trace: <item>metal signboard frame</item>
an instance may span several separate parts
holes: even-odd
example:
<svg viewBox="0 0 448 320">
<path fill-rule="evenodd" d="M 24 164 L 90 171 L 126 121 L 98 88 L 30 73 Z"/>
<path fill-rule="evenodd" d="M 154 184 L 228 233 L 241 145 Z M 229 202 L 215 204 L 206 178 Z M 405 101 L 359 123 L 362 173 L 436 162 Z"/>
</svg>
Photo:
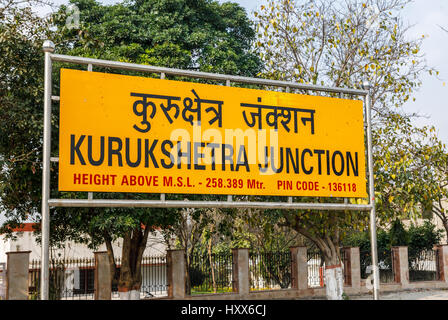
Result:
<svg viewBox="0 0 448 320">
<path fill-rule="evenodd" d="M 374 300 L 378 299 L 379 285 L 379 274 L 377 256 L 376 225 L 376 218 L 375 207 L 371 123 L 371 101 L 369 93 L 370 85 L 365 82 L 363 90 L 320 86 L 283 81 L 228 75 L 160 67 L 64 55 L 54 53 L 55 45 L 47 39 L 42 46 L 45 56 L 44 85 L 44 121 L 43 144 L 42 210 L 42 241 L 41 300 L 48 300 L 49 294 L 49 232 L 50 220 L 49 215 L 50 207 L 121 207 L 186 208 L 248 208 L 271 209 L 299 209 L 341 211 L 347 210 L 356 211 L 370 211 L 371 248 L 372 254 Z M 364 130 L 367 135 L 367 159 L 369 204 L 364 204 L 336 203 L 313 203 L 293 202 L 293 197 L 286 197 L 286 202 L 263 202 L 233 201 L 232 196 L 228 194 L 227 201 L 196 201 L 166 200 L 165 194 L 160 194 L 160 200 L 130 200 L 108 199 L 93 199 L 93 193 L 89 191 L 87 199 L 56 199 L 50 198 L 50 170 L 51 162 L 59 162 L 58 157 L 51 157 L 51 125 L 52 101 L 59 101 L 59 96 L 52 96 L 52 65 L 53 61 L 76 64 L 87 65 L 87 70 L 92 72 L 93 66 L 160 74 L 161 80 L 167 75 L 223 81 L 229 86 L 233 83 L 260 85 L 281 88 L 288 92 L 292 89 L 296 89 L 308 91 L 342 94 L 356 97 L 362 97 L 364 112 Z"/>
</svg>

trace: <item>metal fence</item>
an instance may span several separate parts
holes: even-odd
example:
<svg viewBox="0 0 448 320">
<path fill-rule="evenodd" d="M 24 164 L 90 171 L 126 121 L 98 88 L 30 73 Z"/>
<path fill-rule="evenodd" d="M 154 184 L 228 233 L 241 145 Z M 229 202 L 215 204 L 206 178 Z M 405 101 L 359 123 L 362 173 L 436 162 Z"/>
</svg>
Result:
<svg viewBox="0 0 448 320">
<path fill-rule="evenodd" d="M 232 275 L 233 263 L 233 255 L 229 253 L 212 254 L 210 255 L 206 253 L 196 253 L 191 256 L 189 261 L 188 274 L 191 291 L 191 294 L 205 294 L 216 293 L 233 292 L 232 283 L 233 279 Z"/>
<path fill-rule="evenodd" d="M 166 258 L 165 254 L 160 256 L 151 256 L 143 257 L 142 264 L 142 281 L 141 292 L 146 296 L 166 296 L 168 288 L 167 271 Z"/>
<path fill-rule="evenodd" d="M 409 255 L 409 281 L 435 281 L 439 280 L 439 275 L 437 263 L 438 259 L 438 251 L 434 250 L 425 250 L 420 252 L 415 256 Z"/>
<path fill-rule="evenodd" d="M 69 299 L 90 300 L 94 298 L 94 276 L 95 260 L 92 258 L 83 258 L 81 259 L 60 259 L 50 260 L 50 273 L 49 298 L 52 300 L 65 300 Z M 41 260 L 33 260 L 30 262 L 29 275 L 29 298 L 33 300 L 40 299 L 40 290 Z"/>
<path fill-rule="evenodd" d="M 50 300 L 90 300 L 94 298 L 95 262 L 94 258 L 84 258 L 82 259 L 58 259 L 50 261 Z M 192 294 L 232 292 L 233 270 L 233 255 L 229 253 L 213 254 L 196 254 L 190 258 L 189 267 L 189 281 Z M 249 269 L 250 291 L 291 288 L 291 252 L 253 252 L 249 254 Z M 148 256 L 142 258 L 142 274 L 141 297 L 166 296 L 168 291 L 166 255 Z M 439 281 L 438 262 L 438 250 L 429 250 L 409 255 L 409 281 Z M 325 287 L 324 269 L 325 264 L 319 250 L 313 249 L 308 249 L 307 254 L 308 276 L 308 284 L 309 288 Z M 29 271 L 29 299 L 40 299 L 40 278 L 41 260 L 31 260 Z M 391 251 L 379 252 L 380 282 L 385 283 L 394 282 L 393 263 Z M 361 277 L 365 280 L 370 274 L 370 251 L 360 251 Z M 118 298 L 119 294 L 116 286 L 112 288 L 113 298 Z M 121 258 L 116 258 L 117 269 L 121 267 Z M 343 267 L 346 259 L 345 255 L 341 254 Z M 348 274 L 344 271 L 344 280 L 346 284 Z"/>
<path fill-rule="evenodd" d="M 50 261 L 50 277 L 49 300 L 94 300 L 95 264 L 95 258 L 83 258 L 81 259 L 58 259 Z M 162 296 L 167 295 L 166 256 L 147 256 L 142 258 L 142 274 L 141 297 L 145 297 Z M 30 262 L 29 275 L 29 299 L 40 299 L 40 290 L 41 260 L 33 260 Z M 118 298 L 119 294 L 116 286 L 112 286 L 112 298 Z M 116 263 L 118 269 L 121 265 L 121 259 L 116 257 Z"/>
<path fill-rule="evenodd" d="M 291 254 L 288 250 L 287 252 L 264 252 L 250 253 L 249 258 L 250 290 L 259 290 L 280 289 L 291 288 Z"/>
<path fill-rule="evenodd" d="M 391 283 L 395 282 L 393 267 L 392 250 L 386 250 L 384 251 L 378 251 L 378 264 L 380 280 L 380 283 Z M 373 270 L 372 266 L 371 251 L 368 247 L 367 249 L 360 249 L 360 256 L 361 278 L 366 280 L 368 276 L 372 274 Z"/>
<path fill-rule="evenodd" d="M 144 256 L 141 263 L 142 281 L 140 290 L 140 294 L 142 298 L 165 296 L 168 294 L 168 285 L 167 274 L 166 255 L 160 255 L 158 256 Z M 112 295 L 115 299 L 119 297 L 118 289 L 117 285 L 113 285 L 112 290 Z M 115 260 L 117 269 L 121 269 L 121 258 L 117 257 Z"/>
<path fill-rule="evenodd" d="M 320 251 L 316 250 L 308 250 L 307 253 L 308 278 L 308 287 L 314 288 L 319 287 L 324 287 L 324 276 L 323 272 L 324 268 L 324 262 L 321 256 Z"/>
</svg>

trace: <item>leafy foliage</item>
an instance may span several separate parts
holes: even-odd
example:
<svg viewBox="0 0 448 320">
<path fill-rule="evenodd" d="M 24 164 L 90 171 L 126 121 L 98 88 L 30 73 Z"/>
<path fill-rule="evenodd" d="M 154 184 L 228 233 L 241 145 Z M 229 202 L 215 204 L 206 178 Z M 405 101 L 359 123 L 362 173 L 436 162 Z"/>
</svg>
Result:
<svg viewBox="0 0 448 320">
<path fill-rule="evenodd" d="M 373 121 L 375 196 L 379 224 L 386 224 L 398 218 L 421 215 L 422 201 L 425 194 L 424 186 L 433 178 L 431 170 L 424 171 L 429 167 L 428 158 L 437 153 L 440 148 L 435 136 L 428 134 L 428 128 L 413 128 L 409 115 L 401 108 L 405 102 L 412 98 L 412 94 L 421 84 L 420 76 L 425 72 L 436 75 L 437 71 L 429 67 L 421 53 L 421 47 L 424 37 L 411 39 L 408 35 L 409 26 L 404 23 L 401 11 L 411 0 L 354 0 L 344 1 L 316 0 L 270 0 L 255 13 L 257 26 L 257 46 L 265 66 L 260 75 L 267 78 L 292 81 L 309 84 L 362 89 L 365 81 L 369 82 Z M 368 226 L 369 217 L 366 213 L 350 212 L 322 212 L 301 211 L 284 213 L 286 224 L 311 240 L 321 251 L 327 265 L 337 265 L 340 261 L 338 246 L 345 236 L 354 230 L 365 230 Z M 350 199 L 350 203 L 367 203 L 367 199 Z M 306 198 L 299 201 L 319 202 L 323 200 Z M 343 199 L 324 199 L 328 202 L 342 202 Z M 322 95 L 335 96 L 329 93 L 318 93 Z M 348 95 L 341 98 L 354 98 Z"/>
<path fill-rule="evenodd" d="M 42 43 L 44 39 L 51 38 L 48 21 L 35 15 L 29 6 L 21 7 L 14 1 L 0 1 L 0 156 L 0 208 L 10 220 L 10 227 L 14 227 L 29 216 L 38 215 L 40 204 L 40 197 L 42 145 L 41 135 L 43 126 L 43 60 Z"/>
<path fill-rule="evenodd" d="M 308 83 L 338 87 L 362 88 L 363 81 L 368 80 L 372 87 L 371 91 L 373 110 L 380 115 L 389 113 L 392 106 L 401 107 L 403 103 L 409 99 L 413 90 L 421 85 L 418 75 L 425 71 L 437 73 L 437 71 L 428 68 L 420 52 L 421 44 L 424 38 L 409 40 L 406 34 L 409 28 L 404 23 L 400 13 L 411 0 L 353 0 L 349 1 L 307 0 L 283 0 L 281 1 L 270 1 L 256 13 L 259 39 L 257 45 L 260 49 L 262 58 L 266 63 L 263 75 L 270 78 L 292 80 L 302 83 Z M 372 18 L 376 20 L 373 24 Z"/>
<path fill-rule="evenodd" d="M 122 2 L 109 6 L 100 4 L 94 0 L 71 0 L 80 9 L 81 25 L 79 30 L 69 29 L 64 25 L 67 17 L 64 5 L 53 18 L 61 33 L 60 45 L 64 45 L 70 54 L 96 57 L 168 67 L 198 70 L 202 71 L 252 76 L 260 70 L 259 58 L 250 50 L 255 33 L 243 8 L 233 2 L 220 4 L 216 1 L 206 0 L 139 0 Z"/>
<path fill-rule="evenodd" d="M 408 235 L 408 251 L 409 261 L 415 261 L 419 254 L 424 251 L 428 251 L 433 249 L 434 245 L 439 244 L 442 238 L 443 234 L 443 230 L 437 229 L 435 225 L 428 221 L 425 221 L 423 225 L 419 226 L 412 224 L 407 231 Z"/>
<path fill-rule="evenodd" d="M 40 219 L 39 213 L 41 193 L 42 142 L 43 54 L 41 47 L 44 39 L 51 39 L 56 45 L 58 53 L 140 63 L 249 76 L 255 75 L 260 69 L 260 60 L 250 49 L 255 34 L 244 10 L 236 4 L 228 3 L 221 4 L 210 0 L 167 0 L 163 1 L 147 0 L 127 1 L 111 5 L 104 5 L 92 0 L 71 1 L 80 9 L 80 29 L 68 28 L 66 7 L 62 6 L 50 19 L 34 16 L 28 2 L 23 9 L 12 0 L 1 1 L 0 46 L 0 77 L 1 89 L 0 102 L 2 126 L 0 130 L 0 165 L 1 207 L 6 210 L 9 220 L 2 231 L 7 231 L 26 218 Z M 114 278 L 121 286 L 130 289 L 140 287 L 140 263 L 149 233 L 157 227 L 165 228 L 176 225 L 177 209 L 110 209 L 90 208 L 86 209 L 60 208 L 51 210 L 51 245 L 61 245 L 68 239 L 86 243 L 93 249 L 105 242 L 109 253 L 111 264 L 115 266 L 112 245 L 113 240 L 123 239 L 122 264 L 119 278 L 116 268 Z M 52 122 L 52 155 L 58 155 L 58 108 L 54 108 Z M 101 193 L 94 196 L 104 198 L 147 199 L 155 196 L 144 194 L 115 194 Z M 87 194 L 52 191 L 51 197 L 72 198 L 85 198 Z M 53 77 L 55 81 L 54 92 L 58 91 L 59 68 L 65 64 L 55 63 Z M 53 166 L 51 174 L 51 186 L 57 186 L 57 168 Z M 183 196 L 174 194 L 174 200 Z"/>
<path fill-rule="evenodd" d="M 412 126 L 410 119 L 397 115 L 391 115 L 378 125 L 372 135 L 375 142 L 374 162 L 377 209 L 380 214 L 381 222 L 388 223 L 397 218 L 411 217 L 415 218 L 421 216 L 423 211 L 431 210 L 433 202 L 446 197 L 445 183 L 446 177 L 441 169 L 447 162 L 447 154 L 445 145 L 437 138 L 434 127 L 424 127 L 420 128 Z"/>
</svg>

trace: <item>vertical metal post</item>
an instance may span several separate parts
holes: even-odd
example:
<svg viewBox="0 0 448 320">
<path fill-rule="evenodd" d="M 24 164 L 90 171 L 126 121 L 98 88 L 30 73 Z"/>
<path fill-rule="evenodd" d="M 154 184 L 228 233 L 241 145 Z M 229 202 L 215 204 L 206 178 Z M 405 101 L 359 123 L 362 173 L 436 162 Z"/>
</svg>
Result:
<svg viewBox="0 0 448 320">
<path fill-rule="evenodd" d="M 233 200 L 233 196 L 231 195 L 227 195 L 227 200 L 228 202 L 232 202 Z M 226 86 L 230 87 L 231 86 L 231 82 L 228 78 L 226 81 Z"/>
<path fill-rule="evenodd" d="M 87 70 L 90 72 L 94 71 L 93 70 L 93 65 L 89 63 L 88 66 Z M 88 200 L 93 200 L 93 192 L 88 192 Z"/>
<path fill-rule="evenodd" d="M 46 40 L 43 45 L 43 50 L 45 54 L 44 83 L 44 119 L 43 142 L 43 160 L 42 183 L 42 231 L 42 242 L 41 240 L 42 250 L 41 279 L 41 300 L 49 300 L 49 234 L 50 222 L 49 211 L 50 211 L 48 202 L 50 195 L 50 164 L 51 142 L 51 105 L 52 83 L 52 65 L 51 54 L 54 50 L 55 46 L 51 41 Z"/>
<path fill-rule="evenodd" d="M 372 206 L 370 213 L 370 221 L 371 243 L 372 268 L 373 270 L 373 294 L 374 300 L 379 300 L 379 271 L 378 264 L 377 245 L 376 222 L 375 199 L 373 161 L 372 131 L 371 120 L 371 98 L 369 93 L 364 99 L 366 111 L 367 129 L 368 158 L 369 184 L 369 202 Z M 365 90 L 370 90 L 370 83 L 366 82 L 363 85 Z"/>
<path fill-rule="evenodd" d="M 344 97 L 342 93 L 338 93 L 338 98 L 340 99 L 344 99 Z M 344 204 L 348 204 L 349 203 L 349 199 L 348 198 L 344 198 Z"/>
<path fill-rule="evenodd" d="M 289 203 L 292 203 L 293 202 L 293 198 L 294 197 L 290 196 L 287 198 L 287 202 Z M 290 93 L 290 88 L 288 85 L 285 89 L 286 94 L 287 93 Z"/>
<path fill-rule="evenodd" d="M 166 199 L 165 193 L 161 193 L 160 195 L 160 199 L 161 201 L 165 201 Z M 163 71 L 160 75 L 160 79 L 165 79 L 165 75 L 166 76 L 164 72 Z"/>
</svg>

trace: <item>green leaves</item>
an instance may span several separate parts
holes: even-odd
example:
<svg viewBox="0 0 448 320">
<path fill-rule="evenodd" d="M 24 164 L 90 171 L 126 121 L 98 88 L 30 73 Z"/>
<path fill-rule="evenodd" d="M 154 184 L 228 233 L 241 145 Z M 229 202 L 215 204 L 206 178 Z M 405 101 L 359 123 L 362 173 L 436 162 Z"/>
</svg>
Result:
<svg viewBox="0 0 448 320">
<path fill-rule="evenodd" d="M 19 6 L 14 2 L 6 3 L 0 2 L 0 135 L 0 212 L 4 212 L 7 218 L 12 224 L 25 220 L 27 216 L 32 216 L 40 205 L 41 165 L 41 140 L 43 117 L 42 109 L 43 87 L 43 53 L 41 48 L 43 40 L 51 37 L 48 21 L 40 18 L 33 13 L 30 7 L 24 6 Z"/>
<path fill-rule="evenodd" d="M 63 6 L 54 16 L 54 22 L 61 34 L 61 43 L 66 44 L 66 51 L 71 54 L 85 55 L 99 57 L 110 57 L 117 60 L 123 56 L 130 62 L 145 63 L 168 67 L 193 69 L 214 72 L 252 76 L 260 71 L 260 63 L 258 57 L 251 52 L 251 45 L 255 34 L 251 24 L 243 8 L 234 3 L 220 3 L 213 1 L 168 0 L 160 1 L 150 0 L 125 2 L 112 5 L 102 5 L 92 0 L 72 0 L 80 9 L 81 31 L 69 30 L 65 28 L 65 11 Z"/>
<path fill-rule="evenodd" d="M 255 76 L 261 69 L 261 62 L 251 49 L 255 33 L 243 8 L 234 3 L 220 3 L 208 0 L 145 0 L 125 1 L 111 5 L 104 5 L 94 0 L 75 0 L 70 2 L 80 9 L 80 29 L 71 29 L 66 26 L 67 15 L 65 6 L 61 6 L 48 20 L 34 15 L 29 7 L 21 8 L 12 6 L 8 18 L 0 20 L 0 121 L 0 181 L 1 205 L 11 219 L 19 221 L 29 217 L 39 221 L 41 186 L 43 78 L 43 59 L 42 44 L 45 39 L 52 39 L 58 53 L 179 68 L 248 76 Z M 93 247 L 104 242 L 105 235 L 115 240 L 134 228 L 155 227 L 169 228 L 178 224 L 178 209 L 60 209 L 51 211 L 52 240 L 62 243 L 66 238 L 88 243 Z M 58 155 L 58 109 L 55 105 L 52 118 L 53 130 L 52 155 Z M 94 197 L 109 198 L 144 199 L 155 198 L 156 195 L 100 193 Z M 85 198 L 86 193 L 60 193 L 53 187 L 52 197 Z M 59 68 L 63 65 L 55 62 L 53 75 L 56 92 L 58 88 Z M 57 186 L 57 167 L 52 165 L 51 186 Z M 202 210 L 196 210 L 193 214 L 193 219 L 201 220 Z M 179 199 L 182 195 L 173 195 L 171 199 Z M 0 1 L 0 15 L 4 8 Z M 209 219 L 202 219 L 205 224 Z"/>
<path fill-rule="evenodd" d="M 412 39 L 407 34 L 408 28 L 403 21 L 402 14 L 403 7 L 408 1 L 355 0 L 347 2 L 341 1 L 331 2 L 322 0 L 288 1 L 275 1 L 271 0 L 256 13 L 257 39 L 256 45 L 265 64 L 262 76 L 267 78 L 338 87 L 361 88 L 364 81 L 369 80 L 371 87 L 370 94 L 372 99 L 375 190 L 376 206 L 379 223 L 387 224 L 398 218 L 421 216 L 421 202 L 430 203 L 440 195 L 442 176 L 436 168 L 446 161 L 446 151 L 429 127 L 417 128 L 412 126 L 410 118 L 401 107 L 411 98 L 414 91 L 421 85 L 420 77 L 424 72 L 437 73 L 427 66 L 420 52 L 422 38 Z M 361 230 L 367 225 L 368 217 L 363 213 L 340 213 L 298 212 L 288 219 L 289 225 L 317 242 L 328 237 L 337 242 L 348 231 L 355 229 Z M 378 8 L 375 24 L 371 22 L 368 6 Z M 343 199 L 333 199 L 337 202 Z"/>
<path fill-rule="evenodd" d="M 386 121 L 382 122 L 373 134 L 375 150 L 375 187 L 379 190 L 377 208 L 381 222 L 388 223 L 395 217 L 422 217 L 422 207 L 444 197 L 446 192 L 439 186 L 445 184 L 446 178 L 444 171 L 448 155 L 444 146 L 438 139 L 432 126 L 419 128 L 413 126 L 410 119 L 399 114 L 389 114 Z"/>
</svg>

